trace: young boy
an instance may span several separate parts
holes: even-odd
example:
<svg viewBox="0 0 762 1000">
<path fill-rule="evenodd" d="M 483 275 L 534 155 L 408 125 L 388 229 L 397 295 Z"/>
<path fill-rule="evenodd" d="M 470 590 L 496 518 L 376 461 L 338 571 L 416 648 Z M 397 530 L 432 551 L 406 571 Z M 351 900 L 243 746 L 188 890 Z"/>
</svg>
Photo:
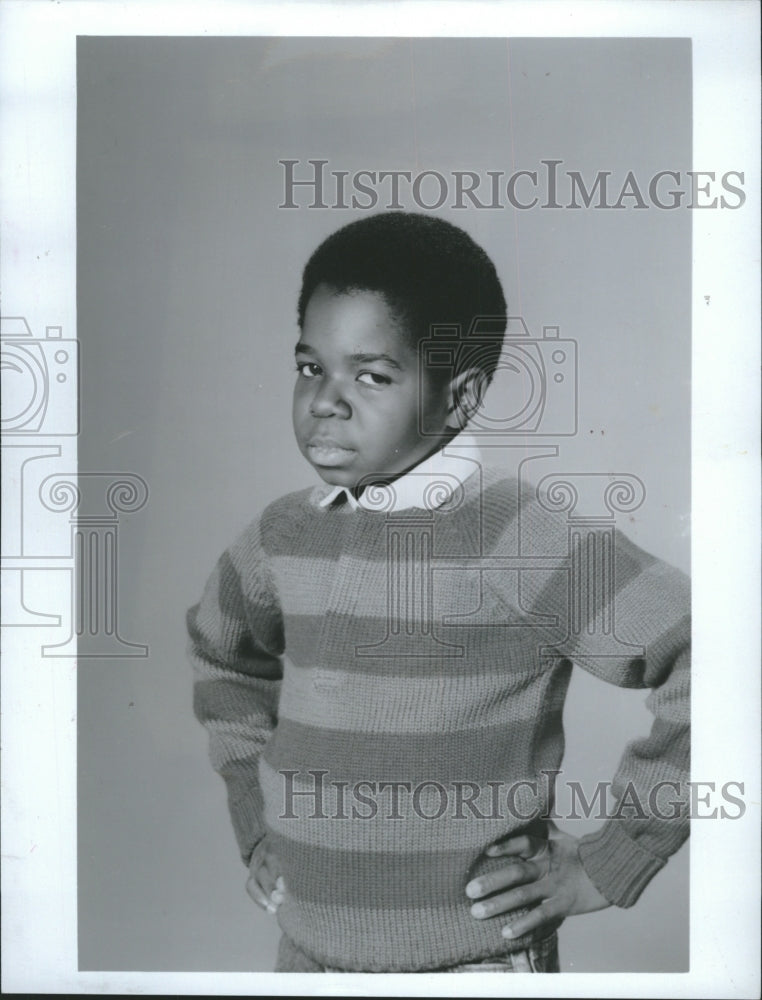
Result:
<svg viewBox="0 0 762 1000">
<path fill-rule="evenodd" d="M 558 971 L 555 929 L 567 915 L 631 903 L 687 835 L 687 820 L 678 807 L 688 768 L 688 594 L 685 578 L 613 532 L 570 533 L 562 513 L 499 468 L 484 468 L 475 438 L 465 431 L 499 362 L 507 305 L 489 257 L 463 231 L 437 218 L 395 211 L 364 218 L 334 233 L 314 252 L 303 273 L 292 419 L 298 446 L 325 484 L 285 496 L 268 507 L 223 555 L 188 620 L 195 675 L 195 712 L 209 731 L 212 762 L 227 783 L 231 816 L 255 901 L 277 916 L 283 932 L 277 967 L 281 971 Z M 558 832 L 551 820 L 564 743 L 561 716 L 573 661 L 615 685 L 653 688 L 648 704 L 656 717 L 650 736 L 628 747 L 612 784 L 620 805 L 597 833 L 578 839 Z M 468 342 L 475 317 L 490 318 L 492 336 Z M 584 588 L 580 566 L 604 588 Z M 671 813 L 656 792 L 671 789 Z"/>
</svg>

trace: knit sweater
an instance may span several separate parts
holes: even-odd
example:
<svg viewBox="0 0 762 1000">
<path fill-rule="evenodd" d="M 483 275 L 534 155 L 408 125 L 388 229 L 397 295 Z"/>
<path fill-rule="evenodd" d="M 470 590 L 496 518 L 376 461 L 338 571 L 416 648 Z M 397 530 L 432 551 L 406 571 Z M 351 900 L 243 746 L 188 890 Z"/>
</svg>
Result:
<svg viewBox="0 0 762 1000">
<path fill-rule="evenodd" d="M 437 509 L 381 512 L 320 505 L 326 486 L 295 492 L 272 503 L 220 558 L 200 602 L 188 612 L 197 717 L 208 728 L 212 764 L 226 781 L 233 824 L 244 862 L 264 836 L 277 855 L 287 890 L 277 916 L 282 929 L 302 950 L 324 965 L 362 971 L 413 971 L 453 965 L 525 947 L 550 928 L 507 942 L 499 932 L 504 921 L 474 919 L 464 888 L 469 880 L 506 862 L 484 857 L 484 847 L 503 835 L 529 830 L 544 836 L 564 749 L 562 712 L 573 663 L 620 687 L 652 689 L 647 702 L 655 717 L 650 735 L 628 745 L 612 782 L 615 795 L 642 804 L 606 820 L 599 831 L 580 840 L 580 859 L 591 880 L 611 903 L 628 907 L 687 836 L 687 817 L 642 808 L 658 781 L 673 782 L 671 798 L 689 777 L 689 597 L 686 577 L 638 548 L 623 535 L 594 526 L 581 532 L 497 469 L 473 474 Z"/>
</svg>

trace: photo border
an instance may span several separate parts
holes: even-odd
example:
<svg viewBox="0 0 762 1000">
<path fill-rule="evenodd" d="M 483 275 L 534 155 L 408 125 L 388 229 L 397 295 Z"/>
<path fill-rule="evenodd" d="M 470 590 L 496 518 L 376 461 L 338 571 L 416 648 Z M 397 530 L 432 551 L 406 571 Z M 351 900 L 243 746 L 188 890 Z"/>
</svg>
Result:
<svg viewBox="0 0 762 1000">
<path fill-rule="evenodd" d="M 528 996 L 755 996 L 759 988 L 759 531 L 759 264 L 759 106 L 758 5 L 736 0 L 727 2 L 481 3 L 345 3 L 109 4 L 106 0 L 37 4 L 8 0 L 0 11 L 0 92 L 3 101 L 0 173 L 3 179 L 2 282 L 4 314 L 25 316 L 33 332 L 57 325 L 71 338 L 76 330 L 76 35 L 337 35 L 571 37 L 691 37 L 694 47 L 694 170 L 743 170 L 746 202 L 740 211 L 693 213 L 692 549 L 695 729 L 712 736 L 693 743 L 692 773 L 745 782 L 746 816 L 735 823 L 693 823 L 691 838 L 691 972 L 680 974 L 561 974 L 563 978 L 522 980 L 521 991 Z M 265 973 L 78 972 L 77 967 L 76 824 L 76 669 L 71 663 L 40 657 L 39 642 L 18 628 L 4 637 L 3 706 L 3 987 L 7 992 L 289 994 L 307 991 L 305 976 Z M 394 974 L 322 976 L 314 992 L 357 990 L 367 995 L 500 995 L 504 987 L 491 976 L 475 973 L 468 981 Z M 718 664 L 742 671 L 743 684 L 717 686 Z M 61 441 L 63 466 L 76 470 L 76 438 Z M 69 527 L 63 524 L 50 547 L 66 548 Z"/>
</svg>

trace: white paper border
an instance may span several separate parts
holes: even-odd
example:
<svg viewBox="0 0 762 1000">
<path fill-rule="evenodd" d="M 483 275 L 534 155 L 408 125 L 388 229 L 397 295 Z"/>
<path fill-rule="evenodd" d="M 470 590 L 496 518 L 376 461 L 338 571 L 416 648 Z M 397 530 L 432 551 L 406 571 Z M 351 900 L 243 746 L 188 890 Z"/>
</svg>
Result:
<svg viewBox="0 0 762 1000">
<path fill-rule="evenodd" d="M 691 843 L 691 972 L 684 974 L 569 974 L 521 979 L 520 991 L 526 996 L 737 997 L 759 996 L 759 530 L 759 103 L 759 5 L 744 0 L 665 2 L 465 2 L 201 3 L 31 2 L 6 0 L 0 9 L 0 175 L 2 179 L 2 300 L 5 313 L 23 312 L 34 331 L 58 323 L 72 337 L 76 328 L 75 237 L 76 35 L 399 35 L 692 37 L 694 76 L 694 170 L 743 170 L 746 202 L 741 211 L 694 211 L 693 332 L 693 451 L 694 719 L 697 730 L 717 735 L 694 742 L 693 774 L 745 781 L 746 816 L 733 823 L 693 821 Z M 317 994 L 500 995 L 502 981 L 480 973 L 464 978 L 389 975 L 312 977 L 268 974 L 78 972 L 76 944 L 76 672 L 69 661 L 39 659 L 39 647 L 17 629 L 3 643 L 3 985 L 4 991 L 66 993 Z"/>
</svg>

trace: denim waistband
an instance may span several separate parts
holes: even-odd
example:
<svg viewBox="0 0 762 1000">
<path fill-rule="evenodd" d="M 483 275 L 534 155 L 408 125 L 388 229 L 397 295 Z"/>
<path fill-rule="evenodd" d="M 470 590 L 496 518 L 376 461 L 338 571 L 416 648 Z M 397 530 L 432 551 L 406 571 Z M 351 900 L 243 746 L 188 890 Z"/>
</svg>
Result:
<svg viewBox="0 0 762 1000">
<path fill-rule="evenodd" d="M 455 972 L 497 972 L 530 973 L 559 972 L 558 937 L 555 932 L 523 950 L 451 966 L 426 969 L 415 971 L 444 973 Z M 320 964 L 305 953 L 284 934 L 280 943 L 276 971 L 287 972 L 328 972 L 347 973 L 355 970 Z"/>
</svg>

